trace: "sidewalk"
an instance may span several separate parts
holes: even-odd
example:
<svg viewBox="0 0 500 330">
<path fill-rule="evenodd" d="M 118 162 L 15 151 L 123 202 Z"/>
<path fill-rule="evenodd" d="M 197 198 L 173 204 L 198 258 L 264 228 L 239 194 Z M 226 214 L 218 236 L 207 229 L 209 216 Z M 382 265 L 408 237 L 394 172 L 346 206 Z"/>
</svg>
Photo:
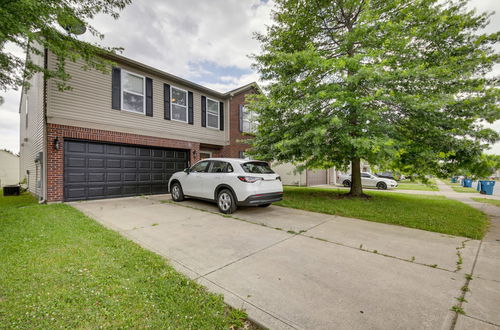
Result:
<svg viewBox="0 0 500 330">
<path fill-rule="evenodd" d="M 466 301 L 459 303 L 466 314 L 458 316 L 455 329 L 500 329 L 500 216 L 500 207 L 488 204 L 473 201 L 470 197 L 480 197 L 472 194 L 457 193 L 442 181 L 438 180 L 436 181 L 442 195 L 460 201 L 480 210 L 490 216 L 491 222 L 490 228 L 480 244 L 479 250 L 471 272 L 472 278 L 467 285 L 469 291 L 465 291 L 464 297 Z"/>
</svg>

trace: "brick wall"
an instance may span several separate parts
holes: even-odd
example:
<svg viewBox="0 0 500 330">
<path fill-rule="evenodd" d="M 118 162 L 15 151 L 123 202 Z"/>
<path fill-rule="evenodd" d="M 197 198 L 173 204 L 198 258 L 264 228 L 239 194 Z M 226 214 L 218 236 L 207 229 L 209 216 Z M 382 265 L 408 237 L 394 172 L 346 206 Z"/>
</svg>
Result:
<svg viewBox="0 0 500 330">
<path fill-rule="evenodd" d="M 101 130 L 53 124 L 47 124 L 47 177 L 47 201 L 51 202 L 63 200 L 64 143 L 64 138 L 79 139 L 92 141 L 111 142 L 118 143 L 161 147 L 183 149 L 191 149 L 190 156 L 191 165 L 198 160 L 200 147 L 199 143 L 170 139 L 161 138 L 132 134 Z M 59 149 L 55 150 L 54 141 L 57 137 L 59 141 Z M 196 150 L 196 159 L 193 155 L 193 150 Z"/>
<path fill-rule="evenodd" d="M 223 148 L 223 152 L 222 153 L 224 157 L 236 158 L 240 158 L 240 151 L 244 151 L 250 147 L 250 145 L 245 143 L 239 142 L 237 141 L 248 139 L 250 136 L 247 134 L 240 132 L 239 128 L 240 124 L 239 111 L 239 104 L 245 105 L 245 96 L 248 94 L 254 93 L 256 92 L 252 89 L 246 91 L 236 95 L 230 100 L 230 145 Z"/>
</svg>

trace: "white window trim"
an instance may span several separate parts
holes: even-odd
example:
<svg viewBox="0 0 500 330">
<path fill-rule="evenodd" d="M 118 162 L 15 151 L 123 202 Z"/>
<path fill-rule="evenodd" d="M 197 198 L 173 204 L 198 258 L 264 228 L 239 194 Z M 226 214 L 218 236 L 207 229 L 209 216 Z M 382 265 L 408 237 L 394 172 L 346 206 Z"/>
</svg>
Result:
<svg viewBox="0 0 500 330">
<path fill-rule="evenodd" d="M 220 101 L 215 100 L 207 97 L 206 100 L 206 126 L 207 128 L 219 130 L 220 128 Z M 208 102 L 209 100 L 213 101 L 217 104 L 218 108 L 217 119 L 217 127 L 209 126 L 208 117 L 209 112 L 208 109 Z"/>
<path fill-rule="evenodd" d="M 242 118 L 243 123 L 242 132 L 245 133 L 255 134 L 256 130 L 256 124 L 254 118 L 255 115 L 252 111 L 250 116 L 250 113 L 246 112 L 248 109 L 247 107 L 243 105 L 242 107 L 242 111 L 243 119 Z M 249 130 L 245 130 L 244 128 L 245 118 L 247 118 L 246 122 L 248 122 Z"/>
<path fill-rule="evenodd" d="M 209 158 L 212 158 L 212 154 L 213 155 L 211 151 L 206 151 L 200 150 L 200 155 L 202 153 L 210 155 L 209 156 Z"/>
<path fill-rule="evenodd" d="M 188 91 L 184 89 L 175 86 L 171 86 L 170 91 L 170 106 L 171 120 L 184 123 L 188 123 L 189 118 L 188 117 L 188 106 L 189 102 L 188 95 Z M 173 90 L 174 88 L 181 91 L 185 92 L 186 96 L 186 105 L 184 106 L 177 104 L 175 104 L 176 106 L 185 107 L 186 116 L 186 120 L 185 121 L 176 119 L 173 118 L 173 106 L 172 98 Z"/>
<path fill-rule="evenodd" d="M 131 110 L 124 109 L 123 104 L 124 96 L 123 98 L 123 93 L 125 92 L 143 97 L 143 110 L 142 114 L 145 115 L 146 111 L 146 77 L 126 70 L 121 69 L 121 73 L 120 81 L 121 87 L 121 93 L 120 98 L 121 96 L 120 103 L 121 111 L 124 111 L 137 114 L 141 114 L 142 113 Z M 137 92 L 129 91 L 124 89 L 124 82 L 123 75 L 124 71 L 126 73 L 143 79 L 143 94 L 135 93 Z"/>
</svg>

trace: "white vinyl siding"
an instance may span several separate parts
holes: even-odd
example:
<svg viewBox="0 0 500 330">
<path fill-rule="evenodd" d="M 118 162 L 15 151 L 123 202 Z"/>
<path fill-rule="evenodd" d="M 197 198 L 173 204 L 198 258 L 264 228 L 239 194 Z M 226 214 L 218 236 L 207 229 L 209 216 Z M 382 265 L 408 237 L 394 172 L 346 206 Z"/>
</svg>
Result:
<svg viewBox="0 0 500 330">
<path fill-rule="evenodd" d="M 45 147 L 46 149 L 45 133 L 45 125 L 43 109 L 43 87 L 44 81 L 42 73 L 38 73 L 29 79 L 30 88 L 23 88 L 23 93 L 21 94 L 20 117 L 20 138 L 19 183 L 25 180 L 29 191 L 38 196 L 44 197 L 44 189 L 46 182 L 46 171 L 40 162 L 35 163 L 35 159 L 39 153 L 43 153 L 44 160 L 46 158 Z M 43 66 L 44 60 L 42 55 L 34 54 L 30 54 L 32 61 L 39 66 Z"/>
</svg>

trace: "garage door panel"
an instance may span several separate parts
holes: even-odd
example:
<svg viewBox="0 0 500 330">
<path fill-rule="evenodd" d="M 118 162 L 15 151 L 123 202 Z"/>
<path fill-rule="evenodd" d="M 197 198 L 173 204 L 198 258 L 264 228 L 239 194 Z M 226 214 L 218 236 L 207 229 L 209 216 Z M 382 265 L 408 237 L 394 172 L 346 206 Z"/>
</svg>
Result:
<svg viewBox="0 0 500 330">
<path fill-rule="evenodd" d="M 75 152 L 82 153 L 86 151 L 86 143 L 74 142 L 66 147 L 65 149 L 70 152 Z"/>
<path fill-rule="evenodd" d="M 151 174 L 149 173 L 140 173 L 139 176 L 139 182 L 141 183 L 145 183 L 151 181 Z"/>
<path fill-rule="evenodd" d="M 105 145 L 106 153 L 107 154 L 120 155 L 121 153 L 121 147 L 117 145 Z"/>
<path fill-rule="evenodd" d="M 69 183 L 82 183 L 86 182 L 86 177 L 85 172 L 75 172 L 68 174 L 66 177 L 66 181 Z"/>
<path fill-rule="evenodd" d="M 65 195 L 67 199 L 73 199 L 75 200 L 80 199 L 84 199 L 86 195 L 86 188 L 80 187 L 67 187 L 69 188 L 65 189 Z"/>
<path fill-rule="evenodd" d="M 139 168 L 142 169 L 151 169 L 151 161 L 140 161 L 139 164 Z"/>
<path fill-rule="evenodd" d="M 100 144 L 96 144 L 90 143 L 88 145 L 88 150 L 87 148 L 88 153 L 91 153 L 104 154 L 105 150 L 105 149 L 104 145 Z"/>
<path fill-rule="evenodd" d="M 153 185 L 152 188 L 152 194 L 160 194 L 167 193 L 168 191 L 165 185 Z"/>
<path fill-rule="evenodd" d="M 136 147 L 128 147 L 124 146 L 122 149 L 123 151 L 123 155 L 130 156 L 135 156 L 136 154 Z"/>
<path fill-rule="evenodd" d="M 105 173 L 96 173 L 90 172 L 92 173 L 88 173 L 88 182 L 99 182 L 104 183 L 105 181 Z"/>
<path fill-rule="evenodd" d="M 137 162 L 134 160 L 124 160 L 123 163 L 123 167 L 126 168 L 137 168 Z"/>
<path fill-rule="evenodd" d="M 91 168 L 104 168 L 105 166 L 105 159 L 101 158 L 100 159 L 94 158 L 89 158 L 88 161 L 88 167 Z"/>
<path fill-rule="evenodd" d="M 122 173 L 107 173 L 107 181 L 110 182 L 121 182 L 122 180 Z"/>
<path fill-rule="evenodd" d="M 82 168 L 86 166 L 84 157 L 67 157 L 66 159 L 66 163 L 68 167 L 77 167 Z"/>
<path fill-rule="evenodd" d="M 127 145 L 109 144 L 96 142 L 76 141 L 67 140 L 64 145 L 64 200 L 74 200 L 107 198 L 145 194 L 166 193 L 168 181 L 173 173 L 178 170 L 183 170 L 188 164 L 189 151 L 161 148 L 152 148 Z"/>
<path fill-rule="evenodd" d="M 109 186 L 105 187 L 106 189 L 105 188 L 106 195 L 111 196 L 118 196 L 122 195 L 122 187 L 121 185 L 119 186 Z"/>
<path fill-rule="evenodd" d="M 105 187 L 103 186 L 100 186 L 96 187 L 88 187 L 88 197 L 91 198 L 104 197 L 105 195 Z"/>
<path fill-rule="evenodd" d="M 115 159 L 107 159 L 106 162 L 106 167 L 109 168 L 120 168 L 122 167 L 121 160 Z"/>
<path fill-rule="evenodd" d="M 137 173 L 133 172 L 135 173 L 123 173 L 124 181 L 130 182 L 131 181 L 137 181 Z"/>
<path fill-rule="evenodd" d="M 152 164 L 152 168 L 156 170 L 160 170 L 163 169 L 164 163 L 164 162 L 157 161 L 153 161 Z"/>
<path fill-rule="evenodd" d="M 163 174 L 161 173 L 152 173 L 152 181 L 157 182 L 162 182 L 163 180 Z"/>
</svg>

